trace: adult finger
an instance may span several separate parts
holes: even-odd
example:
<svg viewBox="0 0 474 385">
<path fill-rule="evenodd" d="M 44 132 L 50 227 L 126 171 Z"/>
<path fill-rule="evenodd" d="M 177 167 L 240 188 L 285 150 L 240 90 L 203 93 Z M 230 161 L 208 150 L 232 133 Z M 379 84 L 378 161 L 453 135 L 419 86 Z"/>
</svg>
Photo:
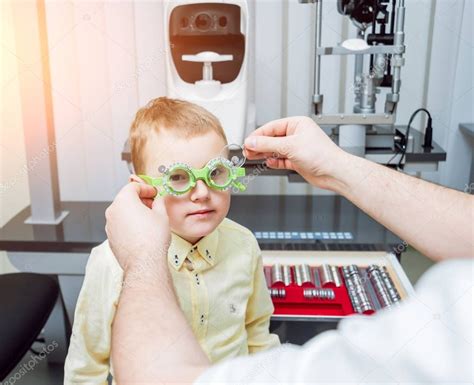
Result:
<svg viewBox="0 0 474 385">
<path fill-rule="evenodd" d="M 283 169 L 294 170 L 293 166 L 290 161 L 286 159 L 270 158 L 266 160 L 266 163 L 269 168 L 276 169 Z"/>
<path fill-rule="evenodd" d="M 279 157 L 287 157 L 289 153 L 291 145 L 291 137 L 277 137 L 255 136 L 251 136 L 246 139 L 244 144 L 245 148 L 256 153 L 268 153 L 277 155 Z"/>
<path fill-rule="evenodd" d="M 121 190 L 128 193 L 134 193 L 141 199 L 150 199 L 155 197 L 157 193 L 157 192 L 156 188 L 150 185 L 144 183 L 130 182 Z"/>
<path fill-rule="evenodd" d="M 252 151 L 246 148 L 244 148 L 244 154 L 247 159 L 251 160 L 262 159 L 266 159 L 271 157 L 275 155 L 272 153 L 265 153 Z"/>
<path fill-rule="evenodd" d="M 152 209 L 156 214 L 161 215 L 167 216 L 166 208 L 164 203 L 164 199 L 161 197 L 156 197 L 158 198 L 154 199 L 152 205 Z"/>
<path fill-rule="evenodd" d="M 294 117 L 288 117 L 271 121 L 263 125 L 251 133 L 248 137 L 259 136 L 269 136 L 273 137 L 282 136 L 286 136 L 289 125 L 293 123 L 296 118 Z"/>
<path fill-rule="evenodd" d="M 154 199 L 152 198 L 145 198 L 147 199 L 142 199 L 143 204 L 149 208 L 150 209 L 152 209 Z"/>
</svg>

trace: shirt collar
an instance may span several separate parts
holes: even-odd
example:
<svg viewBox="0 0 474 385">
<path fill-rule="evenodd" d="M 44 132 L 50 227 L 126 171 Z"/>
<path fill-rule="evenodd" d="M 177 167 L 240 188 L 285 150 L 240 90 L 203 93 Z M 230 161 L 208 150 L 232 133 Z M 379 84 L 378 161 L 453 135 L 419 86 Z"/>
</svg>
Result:
<svg viewBox="0 0 474 385">
<path fill-rule="evenodd" d="M 193 245 L 173 232 L 171 235 L 171 241 L 168 253 L 168 261 L 176 270 L 180 270 L 180 269 L 189 253 L 191 257 L 200 257 L 206 261 L 212 267 L 218 260 L 216 253 L 218 242 L 218 227 L 216 229 Z"/>
</svg>

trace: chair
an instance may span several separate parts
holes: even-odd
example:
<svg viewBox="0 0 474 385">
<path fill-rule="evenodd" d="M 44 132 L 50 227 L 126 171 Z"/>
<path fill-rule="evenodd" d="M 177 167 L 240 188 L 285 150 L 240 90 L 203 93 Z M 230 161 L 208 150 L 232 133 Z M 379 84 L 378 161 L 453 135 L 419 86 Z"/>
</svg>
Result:
<svg viewBox="0 0 474 385">
<path fill-rule="evenodd" d="M 45 275 L 29 273 L 0 274 L 0 382 L 4 379 L 18 363 L 29 349 L 43 328 L 57 300 L 59 292 L 59 284 L 52 278 Z"/>
</svg>

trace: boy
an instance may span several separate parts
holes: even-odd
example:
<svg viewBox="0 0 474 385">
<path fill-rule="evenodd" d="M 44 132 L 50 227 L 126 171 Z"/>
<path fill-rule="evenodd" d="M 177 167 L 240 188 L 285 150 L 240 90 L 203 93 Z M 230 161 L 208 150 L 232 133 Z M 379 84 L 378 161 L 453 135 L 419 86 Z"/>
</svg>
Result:
<svg viewBox="0 0 474 385">
<path fill-rule="evenodd" d="M 203 180 L 198 180 L 194 188 L 182 195 L 165 195 L 164 199 L 172 233 L 171 244 L 168 251 L 168 261 L 175 290 L 181 307 L 196 336 L 211 362 L 217 362 L 223 359 L 260 351 L 279 345 L 278 336 L 269 333 L 269 322 L 273 307 L 266 285 L 258 243 L 249 230 L 226 218 L 230 204 L 230 190 L 223 191 L 209 187 Z M 138 111 L 131 127 L 130 138 L 133 165 L 136 173 L 155 177 L 159 175 L 160 166 L 169 166 L 178 161 L 196 169 L 203 168 L 210 160 L 219 156 L 227 143 L 225 134 L 217 118 L 204 109 L 191 103 L 162 97 L 151 101 L 143 108 Z M 82 289 L 78 300 L 70 346 L 65 366 L 65 384 L 82 383 L 106 384 L 110 369 L 111 329 L 123 282 L 123 273 L 106 241 L 91 252 Z M 140 181 L 135 175 L 132 180 Z"/>
</svg>

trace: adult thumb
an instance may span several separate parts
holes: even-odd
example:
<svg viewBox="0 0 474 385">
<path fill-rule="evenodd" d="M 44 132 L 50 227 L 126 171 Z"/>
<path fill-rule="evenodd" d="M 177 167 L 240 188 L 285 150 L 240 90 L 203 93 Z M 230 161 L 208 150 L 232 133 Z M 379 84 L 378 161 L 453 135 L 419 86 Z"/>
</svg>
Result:
<svg viewBox="0 0 474 385">
<path fill-rule="evenodd" d="M 162 197 L 158 196 L 154 199 L 152 206 L 152 211 L 156 214 L 160 216 L 166 216 L 167 214 L 166 208 L 164 203 L 164 199 Z"/>
<path fill-rule="evenodd" d="M 255 135 L 248 137 L 245 141 L 245 147 L 250 150 L 257 153 L 270 153 L 274 154 L 278 157 L 286 157 L 289 155 L 290 143 L 290 138 L 286 137 L 275 137 L 259 136 Z"/>
</svg>

